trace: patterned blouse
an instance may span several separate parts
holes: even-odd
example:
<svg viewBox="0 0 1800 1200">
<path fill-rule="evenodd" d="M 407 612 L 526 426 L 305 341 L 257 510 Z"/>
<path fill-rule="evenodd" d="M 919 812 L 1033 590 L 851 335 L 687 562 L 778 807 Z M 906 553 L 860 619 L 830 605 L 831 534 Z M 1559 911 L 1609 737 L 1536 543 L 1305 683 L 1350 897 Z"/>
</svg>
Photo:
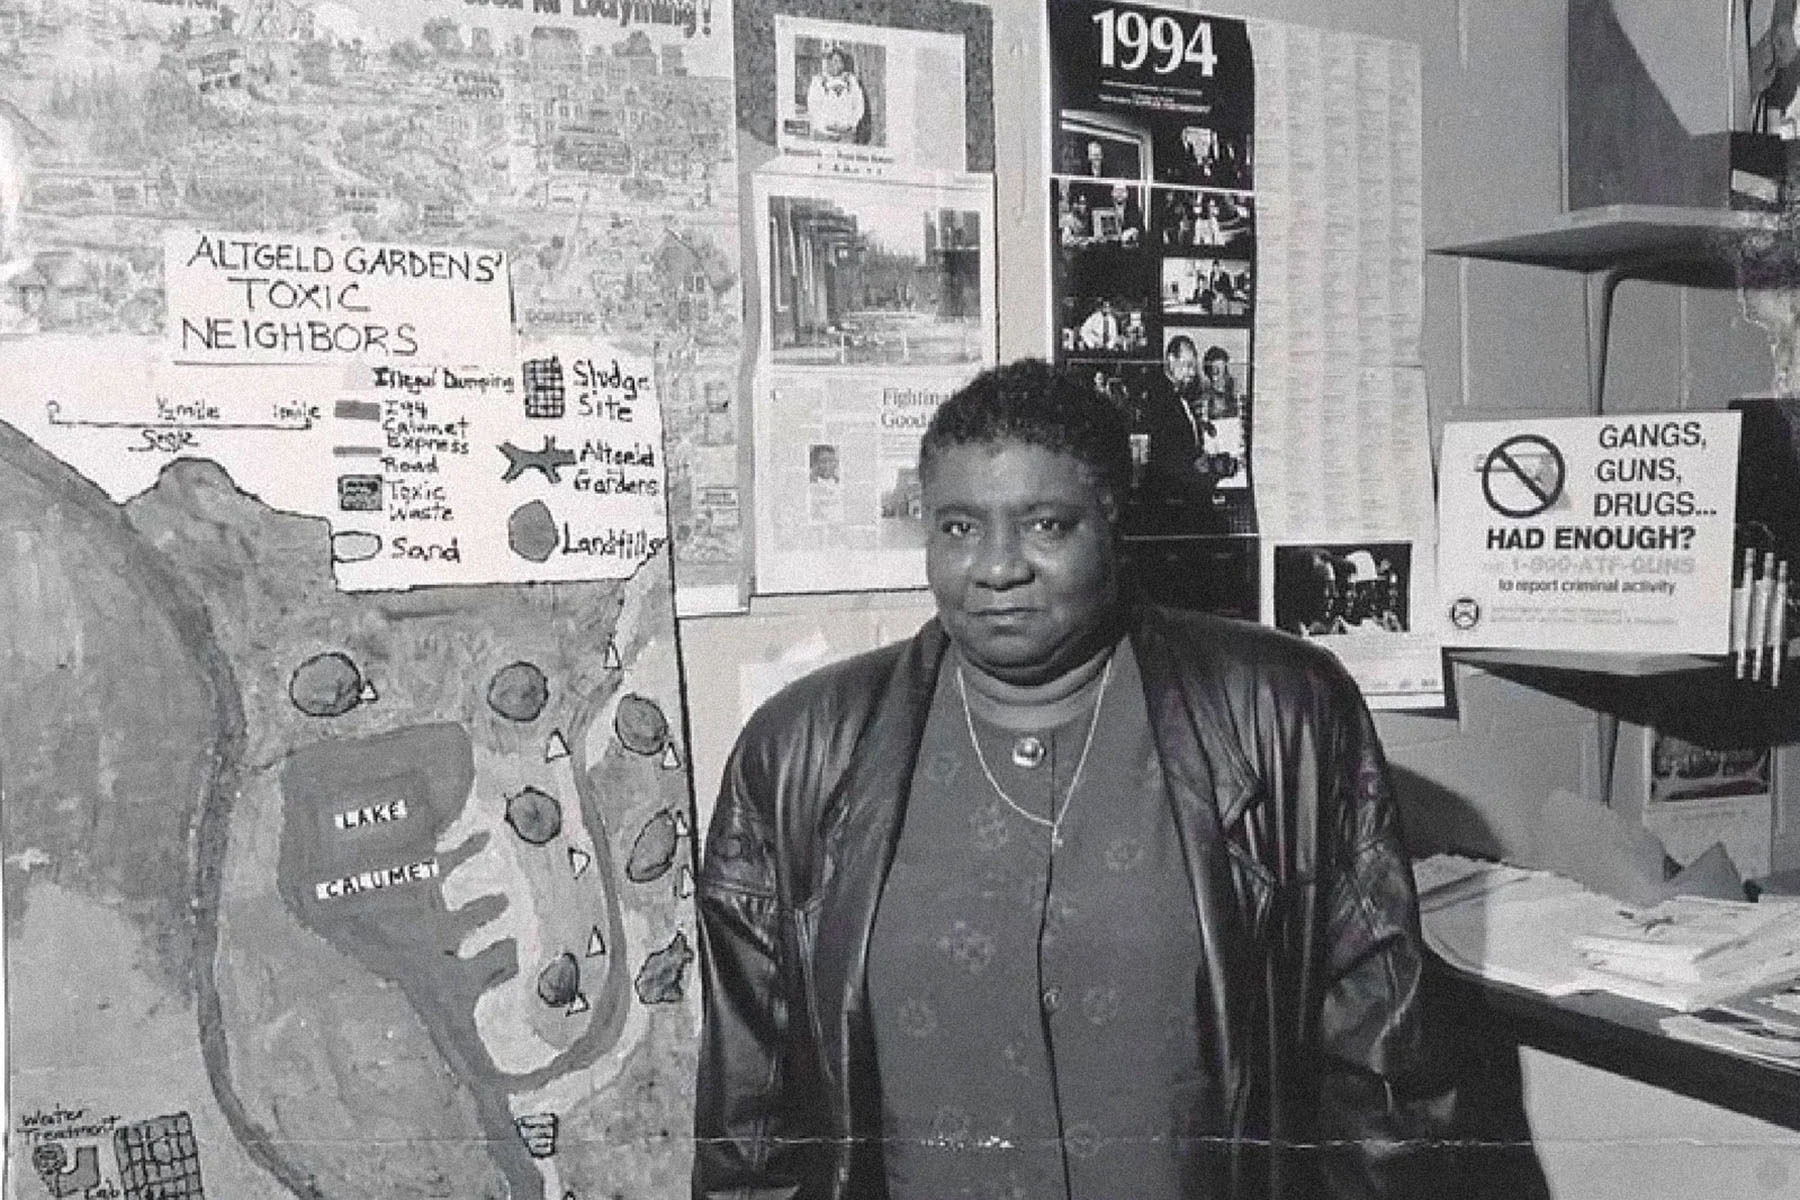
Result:
<svg viewBox="0 0 1800 1200">
<path fill-rule="evenodd" d="M 884 1155 L 890 1200 L 1122 1200 L 1200 1196 L 1189 1166 L 1199 1158 L 1183 1140 L 1206 1087 L 1196 993 L 1203 965 L 1194 903 L 1152 740 L 1137 663 L 1122 643 L 1107 675 L 1055 705 L 1005 707 L 958 684 L 959 658 L 952 652 L 932 702 L 897 851 L 880 899 L 870 951 L 867 984 L 884 1110 Z"/>
</svg>

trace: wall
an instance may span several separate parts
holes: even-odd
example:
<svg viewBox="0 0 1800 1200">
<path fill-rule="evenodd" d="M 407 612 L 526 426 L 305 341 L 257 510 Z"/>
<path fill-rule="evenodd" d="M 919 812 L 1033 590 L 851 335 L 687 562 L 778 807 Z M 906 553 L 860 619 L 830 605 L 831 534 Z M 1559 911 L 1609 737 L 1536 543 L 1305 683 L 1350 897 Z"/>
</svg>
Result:
<svg viewBox="0 0 1800 1200">
<path fill-rule="evenodd" d="M 1563 0 L 1222 0 L 1193 7 L 1416 41 L 1424 63 L 1425 239 L 1428 247 L 1530 228 L 1562 212 Z M 1522 1061 L 1527 1112 L 1555 1196 L 1573 1197 L 1778 1195 L 1800 1176 L 1800 1148 L 1794 1134 L 1528 1050 Z M 1459 668 L 1457 714 L 1383 714 L 1378 720 L 1400 783 L 1410 834 L 1423 847 L 1447 842 L 1504 854 L 1529 844 L 1531 808 L 1554 786 L 1596 793 L 1595 721 L 1589 712 L 1503 680 Z M 1574 415 L 1587 411 L 1584 281 L 1573 273 L 1431 256 L 1427 261 L 1424 353 L 1434 433 L 1445 420 L 1531 413 Z M 707 808 L 735 727 L 740 666 L 780 675 L 784 653 L 800 663 L 860 650 L 909 631 L 930 612 L 921 595 L 890 595 L 759 599 L 747 615 L 688 619 L 682 626 L 697 787 Z M 1769 343 L 1731 294 L 1628 281 L 1618 292 L 1606 402 L 1607 411 L 1701 409 L 1771 388 Z M 1045 351 L 1046 223 L 1043 152 L 1042 4 L 1037 0 L 994 0 L 1001 348 L 1004 357 Z M 1689 1142 L 1649 1152 L 1685 1135 L 1710 1145 L 1703 1153 Z"/>
</svg>

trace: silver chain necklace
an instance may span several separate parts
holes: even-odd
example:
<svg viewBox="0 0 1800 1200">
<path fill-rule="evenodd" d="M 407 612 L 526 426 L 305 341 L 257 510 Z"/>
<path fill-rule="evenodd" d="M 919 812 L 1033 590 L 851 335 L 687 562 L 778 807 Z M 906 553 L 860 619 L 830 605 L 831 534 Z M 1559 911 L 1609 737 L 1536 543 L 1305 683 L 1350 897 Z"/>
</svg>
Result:
<svg viewBox="0 0 1800 1200">
<path fill-rule="evenodd" d="M 976 732 L 969 703 L 965 675 L 961 663 L 957 667 L 957 684 L 966 727 L 980 768 L 986 780 L 1002 801 L 1016 814 L 1033 823 L 1050 830 L 1052 849 L 1062 846 L 1060 827 L 1079 782 L 1094 743 L 1101 709 L 1110 675 L 1112 660 L 1109 656 L 1103 670 L 1084 742 L 1062 802 L 1049 818 L 1033 813 L 1016 802 L 1001 785 L 987 762 Z"/>
</svg>

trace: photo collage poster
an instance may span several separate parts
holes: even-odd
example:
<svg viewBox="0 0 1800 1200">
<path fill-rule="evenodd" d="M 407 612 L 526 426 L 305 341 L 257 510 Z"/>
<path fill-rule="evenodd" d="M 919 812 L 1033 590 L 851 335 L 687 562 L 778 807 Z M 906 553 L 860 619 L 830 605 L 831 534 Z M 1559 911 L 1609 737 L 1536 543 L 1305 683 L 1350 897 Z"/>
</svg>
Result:
<svg viewBox="0 0 1800 1200">
<path fill-rule="evenodd" d="M 1053 0 L 1048 11 L 1050 77 L 1049 202 L 1053 357 L 1119 406 L 1131 429 L 1133 480 L 1124 523 L 1131 556 L 1158 600 L 1254 619 L 1258 616 L 1257 518 L 1251 457 L 1256 281 L 1255 74 L 1249 33 L 1243 22 L 1153 6 Z"/>
<path fill-rule="evenodd" d="M 772 106 L 771 121 L 756 123 L 772 141 L 750 176 L 758 320 L 754 363 L 755 592 L 772 594 L 922 587 L 925 534 L 917 464 L 918 442 L 938 405 L 966 380 L 996 360 L 994 177 L 972 161 L 968 20 L 951 29 L 901 28 L 779 10 L 769 15 L 772 70 L 756 107 Z"/>
</svg>

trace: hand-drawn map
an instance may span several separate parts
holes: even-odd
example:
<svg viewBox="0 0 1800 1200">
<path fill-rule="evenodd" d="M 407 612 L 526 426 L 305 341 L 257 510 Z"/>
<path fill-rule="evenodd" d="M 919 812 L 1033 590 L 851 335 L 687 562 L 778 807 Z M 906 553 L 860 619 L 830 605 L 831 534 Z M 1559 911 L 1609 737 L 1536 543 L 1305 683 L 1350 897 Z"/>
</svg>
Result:
<svg viewBox="0 0 1800 1200">
<path fill-rule="evenodd" d="M 6 1196 L 144 1200 L 405 1197 L 630 1198 L 684 1195 L 697 992 L 691 910 L 693 835 L 668 533 L 693 468 L 664 460 L 734 390 L 736 310 L 728 140 L 730 17 L 697 0 L 340 3 L 0 2 L 0 880 L 4 886 L 8 1060 Z M 393 358 L 404 328 L 447 328 L 434 304 L 464 305 L 495 345 L 459 347 L 479 362 Z M 503 355 L 493 314 L 511 311 L 531 335 Z M 396 286 L 377 306 L 324 267 Z M 194 309 L 188 359 L 169 315 Z M 497 280 L 511 291 L 493 308 L 468 290 Z M 245 309 L 216 323 L 197 308 L 223 298 Z M 218 267 L 207 288 L 164 281 Z"/>
<path fill-rule="evenodd" d="M 487 246 L 509 256 L 516 322 L 529 334 L 598 336 L 650 361 L 670 440 L 669 502 L 683 608 L 733 606 L 746 571 L 739 509 L 736 386 L 741 341 L 730 0 L 0 0 L 0 333 L 158 334 L 163 330 L 162 235 L 173 226 L 345 236 L 367 242 Z M 288 316 L 321 315 L 302 298 Z"/>
</svg>

